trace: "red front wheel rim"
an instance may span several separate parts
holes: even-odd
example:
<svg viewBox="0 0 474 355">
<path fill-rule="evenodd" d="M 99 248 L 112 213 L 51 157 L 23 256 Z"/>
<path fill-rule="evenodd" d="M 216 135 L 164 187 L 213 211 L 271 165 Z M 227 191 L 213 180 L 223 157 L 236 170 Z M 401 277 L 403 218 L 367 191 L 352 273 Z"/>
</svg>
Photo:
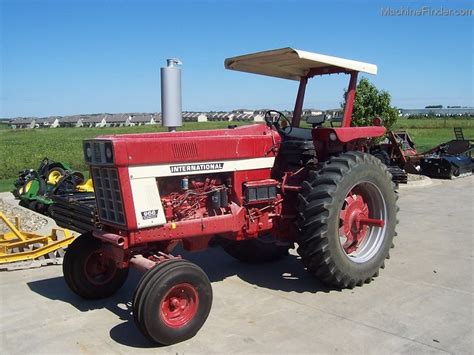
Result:
<svg viewBox="0 0 474 355">
<path fill-rule="evenodd" d="M 196 315 L 199 305 L 199 296 L 195 287 L 187 283 L 182 283 L 172 287 L 165 295 L 160 305 L 160 315 L 164 323 L 171 328 L 181 328 L 190 322 Z"/>
</svg>

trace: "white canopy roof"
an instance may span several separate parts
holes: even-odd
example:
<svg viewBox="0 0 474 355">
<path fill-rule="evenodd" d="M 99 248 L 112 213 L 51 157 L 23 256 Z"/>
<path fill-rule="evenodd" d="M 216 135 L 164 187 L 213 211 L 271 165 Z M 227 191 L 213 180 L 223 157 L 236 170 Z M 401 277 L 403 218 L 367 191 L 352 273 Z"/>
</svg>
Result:
<svg viewBox="0 0 474 355">
<path fill-rule="evenodd" d="M 354 71 L 363 72 L 376 75 L 377 71 L 377 65 L 361 62 L 330 56 L 308 52 L 287 47 L 279 49 L 260 52 L 225 59 L 225 68 L 228 69 L 258 74 L 299 81 L 301 77 L 306 76 L 311 69 L 327 67 L 336 67 Z"/>
</svg>

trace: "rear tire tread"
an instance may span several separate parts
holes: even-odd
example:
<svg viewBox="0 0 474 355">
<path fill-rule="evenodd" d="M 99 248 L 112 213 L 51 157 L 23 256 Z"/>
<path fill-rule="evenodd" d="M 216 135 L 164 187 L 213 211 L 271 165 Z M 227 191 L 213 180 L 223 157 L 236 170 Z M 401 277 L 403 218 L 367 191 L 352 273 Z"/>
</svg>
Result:
<svg viewBox="0 0 474 355">
<path fill-rule="evenodd" d="M 384 261 L 373 274 L 365 278 L 355 278 L 343 273 L 338 269 L 329 249 L 329 239 L 334 237 L 328 233 L 328 218 L 331 213 L 330 207 L 336 202 L 334 196 L 338 184 L 353 167 L 363 162 L 377 166 L 383 171 L 386 179 L 395 192 L 395 186 L 391 179 L 391 175 L 379 159 L 360 152 L 348 152 L 332 158 L 325 163 L 321 170 L 309 173 L 308 178 L 303 184 L 303 188 L 298 198 L 299 215 L 297 224 L 300 231 L 298 238 L 298 251 L 304 265 L 310 273 L 323 282 L 343 288 L 352 288 L 356 286 L 360 286 L 364 283 L 370 283 L 373 278 L 378 276 L 380 268 L 384 268 Z M 386 259 L 391 256 L 387 252 Z M 396 201 L 399 196 L 394 196 Z"/>
</svg>

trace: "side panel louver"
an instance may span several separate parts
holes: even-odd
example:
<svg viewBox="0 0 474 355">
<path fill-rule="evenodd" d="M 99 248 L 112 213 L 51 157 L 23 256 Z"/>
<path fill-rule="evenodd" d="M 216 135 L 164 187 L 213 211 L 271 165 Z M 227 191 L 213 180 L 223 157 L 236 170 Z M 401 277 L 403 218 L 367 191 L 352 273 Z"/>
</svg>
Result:
<svg viewBox="0 0 474 355">
<path fill-rule="evenodd" d="M 174 157 L 174 158 L 181 159 L 190 158 L 194 158 L 198 157 L 197 147 L 195 143 L 189 142 L 191 143 L 176 143 L 172 144 L 172 149 Z"/>
</svg>

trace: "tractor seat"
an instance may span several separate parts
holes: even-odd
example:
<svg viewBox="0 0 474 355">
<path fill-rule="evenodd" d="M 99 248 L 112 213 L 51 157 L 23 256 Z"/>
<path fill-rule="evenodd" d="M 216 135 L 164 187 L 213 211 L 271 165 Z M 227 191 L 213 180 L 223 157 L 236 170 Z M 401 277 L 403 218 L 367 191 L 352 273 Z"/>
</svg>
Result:
<svg viewBox="0 0 474 355">
<path fill-rule="evenodd" d="M 283 137 L 281 144 L 281 149 L 280 151 L 281 155 L 285 160 L 289 166 L 292 166 L 297 168 L 303 166 L 311 159 L 315 156 L 315 149 L 311 133 L 312 129 L 308 129 L 298 128 L 294 127 L 291 132 L 287 135 Z"/>
<path fill-rule="evenodd" d="M 284 136 L 283 140 L 285 141 L 290 140 L 294 140 L 311 141 L 313 140 L 311 132 L 313 130 L 306 128 L 293 127 L 290 133 Z"/>
</svg>

